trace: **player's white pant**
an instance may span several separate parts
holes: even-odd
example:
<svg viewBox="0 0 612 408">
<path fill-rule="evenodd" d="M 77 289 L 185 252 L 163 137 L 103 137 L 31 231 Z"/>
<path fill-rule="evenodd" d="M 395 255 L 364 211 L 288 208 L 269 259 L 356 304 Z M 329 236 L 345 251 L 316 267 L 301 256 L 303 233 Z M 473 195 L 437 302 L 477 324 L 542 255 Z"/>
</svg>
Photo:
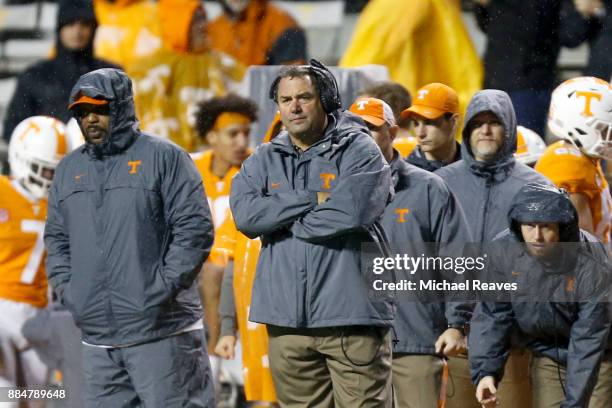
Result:
<svg viewBox="0 0 612 408">
<path fill-rule="evenodd" d="M 21 330 L 25 322 L 36 314 L 40 309 L 25 303 L 11 301 L 4 299 L 0 299 L 0 350 L 1 354 L 0 361 L 0 386 L 15 387 L 19 385 L 31 388 L 38 388 L 47 386 L 48 370 L 33 349 L 29 348 L 27 340 L 23 337 Z M 0 408 L 12 408 L 17 406 L 12 403 L 0 403 Z"/>
</svg>

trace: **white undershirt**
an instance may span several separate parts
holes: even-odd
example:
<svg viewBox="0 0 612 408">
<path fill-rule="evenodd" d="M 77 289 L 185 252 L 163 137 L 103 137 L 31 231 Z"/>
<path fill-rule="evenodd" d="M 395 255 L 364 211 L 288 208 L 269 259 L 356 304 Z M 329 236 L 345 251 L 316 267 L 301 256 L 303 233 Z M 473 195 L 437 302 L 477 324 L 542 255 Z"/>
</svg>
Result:
<svg viewBox="0 0 612 408">
<path fill-rule="evenodd" d="M 155 340 L 159 340 L 191 331 L 200 330 L 204 328 L 202 319 L 199 319 L 192 324 L 178 331 L 162 337 Z M 122 348 L 129 347 L 141 344 L 148 342 L 149 341 L 141 341 L 128 344 L 121 345 L 115 346 L 97 345 L 88 343 L 82 340 L 82 344 L 89 346 L 102 348 L 109 349 Z"/>
</svg>

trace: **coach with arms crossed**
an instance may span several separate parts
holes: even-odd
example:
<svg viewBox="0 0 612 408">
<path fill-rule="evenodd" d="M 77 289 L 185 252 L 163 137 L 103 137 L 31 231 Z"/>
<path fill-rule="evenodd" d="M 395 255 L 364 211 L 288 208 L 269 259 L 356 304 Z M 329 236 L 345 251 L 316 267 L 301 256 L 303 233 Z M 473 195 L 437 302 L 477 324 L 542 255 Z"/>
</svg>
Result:
<svg viewBox="0 0 612 408">
<path fill-rule="evenodd" d="M 254 286 L 249 320 L 268 324 L 270 365 L 280 405 L 295 407 L 390 407 L 390 326 L 395 315 L 391 302 L 371 299 L 361 269 L 361 242 L 379 242 L 385 237 L 378 222 L 392 191 L 390 170 L 362 120 L 350 113 L 340 111 L 340 97 L 335 79 L 327 69 L 314 59 L 309 66 L 284 67 L 271 87 L 270 96 L 277 103 L 285 130 L 270 143 L 263 145 L 244 163 L 240 172 L 233 180 L 230 202 L 238 229 L 251 238 L 261 236 L 262 244 Z"/>
</svg>

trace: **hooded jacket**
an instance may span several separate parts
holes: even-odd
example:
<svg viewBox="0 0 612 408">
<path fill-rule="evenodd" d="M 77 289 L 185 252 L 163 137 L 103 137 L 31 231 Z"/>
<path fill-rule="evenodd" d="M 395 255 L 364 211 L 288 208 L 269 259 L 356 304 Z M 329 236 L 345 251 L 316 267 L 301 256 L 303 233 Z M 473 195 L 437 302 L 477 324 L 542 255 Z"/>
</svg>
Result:
<svg viewBox="0 0 612 408">
<path fill-rule="evenodd" d="M 107 61 L 94 58 L 93 53 L 93 40 L 96 30 L 96 22 L 91 1 L 87 0 L 63 0 L 59 5 L 57 18 L 55 50 L 56 54 L 53 58 L 39 62 L 26 69 L 18 78 L 16 88 L 8 107 L 3 130 L 3 138 L 8 144 L 13 129 L 23 120 L 34 115 L 44 115 L 53 117 L 66 123 L 72 116 L 68 110 L 66 103 L 70 95 L 70 91 L 76 82 L 83 74 L 97 69 L 116 66 Z M 60 41 L 60 31 L 62 27 L 77 20 L 89 21 L 94 27 L 90 43 L 85 49 L 77 51 L 67 50 Z"/>
<path fill-rule="evenodd" d="M 432 160 L 428 160 L 425 155 L 421 149 L 418 145 L 410 154 L 406 159 L 407 162 L 415 166 L 430 172 L 433 172 L 449 164 L 441 161 Z M 461 159 L 461 146 L 457 141 L 456 146 L 456 153 L 451 164 Z"/>
<path fill-rule="evenodd" d="M 58 297 L 71 312 L 87 343 L 108 346 L 122 346 L 140 343 L 173 334 L 200 319 L 202 312 L 195 279 L 212 246 L 213 232 L 211 217 L 199 174 L 187 153 L 173 144 L 140 132 L 136 121 L 130 80 L 121 70 L 103 69 L 84 75 L 73 88 L 70 99 L 72 103 L 82 95 L 109 100 L 110 127 L 108 140 L 99 145 L 86 144 L 65 157 L 57 168 L 50 192 L 48 216 L 45 233 L 49 279 Z"/>
<path fill-rule="evenodd" d="M 510 202 L 520 188 L 529 182 L 550 183 L 546 178 L 527 166 L 516 161 L 513 156 L 516 149 L 516 117 L 510 98 L 505 92 L 497 90 L 485 90 L 477 92 L 470 102 L 466 116 L 461 147 L 461 160 L 435 171 L 447 184 L 460 202 L 470 226 L 472 236 L 476 242 L 490 242 L 495 236 L 508 227 L 507 218 Z M 505 137 L 496 161 L 490 163 L 475 161 L 470 145 L 470 122 L 479 113 L 489 111 L 494 113 L 504 125 Z"/>
<path fill-rule="evenodd" d="M 390 170 L 362 120 L 349 112 L 336 111 L 328 116 L 329 124 L 322 139 L 300 154 L 294 147 L 287 132 L 283 132 L 270 142 L 259 146 L 255 153 L 244 162 L 240 171 L 233 180 L 230 198 L 231 209 L 238 229 L 250 238 L 261 237 L 262 244 L 253 291 L 249 320 L 278 326 L 306 328 L 357 325 L 391 326 L 394 312 L 393 304 L 385 299 L 377 300 L 369 296 L 366 280 L 361 269 L 361 243 L 382 242 L 386 239 L 378 222 L 392 190 Z M 325 203 L 317 204 L 317 192 L 331 192 L 330 198 Z"/>
<path fill-rule="evenodd" d="M 253 65 L 277 65 L 303 63 L 306 59 L 306 37 L 303 30 L 291 15 L 268 0 L 250 0 L 245 10 L 237 15 L 233 15 L 230 9 L 221 1 L 224 11 L 220 16 L 211 21 L 207 29 L 211 42 L 212 48 L 229 55 L 246 66 Z"/>
<path fill-rule="evenodd" d="M 134 82 L 136 110 L 143 130 L 172 141 L 190 152 L 197 151 L 200 138 L 195 128 L 193 115 L 197 108 L 197 103 L 210 97 L 223 95 L 235 88 L 242 79 L 246 69 L 230 57 L 215 50 L 207 50 L 196 53 L 189 51 L 189 32 L 194 13 L 202 4 L 196 0 L 165 0 L 158 3 L 159 16 L 163 46 L 153 53 L 143 58 L 134 59 L 127 73 Z"/>
<path fill-rule="evenodd" d="M 503 375 L 504 367 L 511 345 L 511 336 L 538 356 L 545 356 L 566 367 L 566 398 L 561 407 L 586 407 L 596 382 L 603 351 L 610 343 L 608 335 L 611 321 L 608 292 L 608 301 L 592 298 L 603 295 L 597 290 L 610 287 L 610 261 L 602 244 L 590 234 L 579 230 L 577 212 L 565 192 L 556 188 L 537 184 L 529 184 L 522 188 L 512 201 L 508 215 L 508 222 L 511 226 L 498 240 L 507 251 L 515 243 L 523 241 L 520 231 L 520 224 L 532 222 L 555 222 L 559 224 L 561 242 L 585 243 L 572 250 L 572 259 L 562 260 L 558 264 L 563 265 L 561 274 L 538 261 L 522 249 L 503 270 L 513 270 L 512 277 L 524 273 L 534 278 L 545 277 L 546 281 L 565 279 L 568 275 L 574 278 L 571 291 L 576 291 L 576 302 L 533 302 L 518 301 L 493 303 L 487 302 L 479 304 L 474 311 L 469 340 L 470 360 L 473 382 L 477 383 L 484 376 L 493 375 L 499 382 Z M 545 296 L 545 290 L 538 284 L 538 296 Z M 523 273 L 522 265 L 530 265 Z M 580 251 L 580 256 L 575 255 L 575 251 Z"/>
<path fill-rule="evenodd" d="M 398 254 L 421 254 L 418 247 L 420 243 L 441 243 L 461 245 L 471 241 L 466 219 L 458 202 L 440 177 L 405 162 L 396 152 L 396 158 L 391 162 L 392 176 L 395 192 L 394 200 L 386 206 L 382 223 L 389 240 L 393 255 Z M 396 305 L 396 314 L 393 326 L 396 338 L 394 353 L 435 354 L 435 343 L 438 337 L 450 326 L 456 327 L 463 326 L 470 320 L 471 313 L 466 313 L 454 304 L 446 304 L 442 301 L 438 302 L 412 302 L 397 300 Z M 403 246 L 415 244 L 411 249 Z"/>
</svg>

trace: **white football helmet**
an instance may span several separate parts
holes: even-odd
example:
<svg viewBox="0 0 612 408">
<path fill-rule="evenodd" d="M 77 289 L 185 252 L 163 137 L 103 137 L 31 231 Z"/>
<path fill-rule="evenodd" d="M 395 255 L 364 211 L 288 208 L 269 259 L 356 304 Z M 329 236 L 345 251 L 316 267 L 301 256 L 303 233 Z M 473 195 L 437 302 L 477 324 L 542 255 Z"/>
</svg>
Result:
<svg viewBox="0 0 612 408">
<path fill-rule="evenodd" d="M 579 77 L 565 81 L 554 90 L 551 101 L 548 120 L 548 126 L 552 133 L 561 138 L 570 142 L 583 151 L 587 155 L 608 160 L 612 159 L 612 88 L 608 82 L 592 77 Z"/>
<path fill-rule="evenodd" d="M 13 131 L 9 144 L 9 161 L 12 177 L 18 181 L 35 197 L 39 199 L 46 197 L 51 184 L 55 169 L 59 162 L 69 150 L 68 140 L 65 135 L 66 127 L 62 122 L 53 118 L 44 116 L 32 116 L 19 123 Z"/>
<path fill-rule="evenodd" d="M 79 147 L 84 144 L 85 144 L 85 140 L 80 127 L 76 119 L 72 118 L 66 123 L 66 137 L 68 141 L 69 145 L 69 152 Z"/>
<path fill-rule="evenodd" d="M 517 126 L 517 148 L 514 157 L 520 162 L 527 165 L 532 166 L 535 164 L 544 153 L 547 147 L 542 138 L 535 132 L 522 126 Z"/>
</svg>

